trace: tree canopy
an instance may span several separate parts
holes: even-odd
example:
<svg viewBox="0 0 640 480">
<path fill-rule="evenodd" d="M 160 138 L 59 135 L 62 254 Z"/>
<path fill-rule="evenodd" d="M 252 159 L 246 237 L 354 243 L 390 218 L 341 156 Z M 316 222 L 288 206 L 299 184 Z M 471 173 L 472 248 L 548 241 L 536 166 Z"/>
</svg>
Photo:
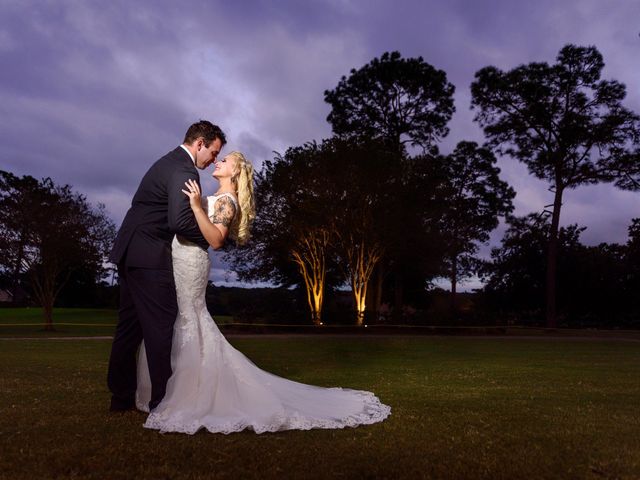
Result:
<svg viewBox="0 0 640 480">
<path fill-rule="evenodd" d="M 498 151 L 525 163 L 532 175 L 549 182 L 550 190 L 554 193 L 548 242 L 546 280 L 547 326 L 554 327 L 556 323 L 555 299 L 559 220 L 564 190 L 601 182 L 616 182 L 621 186 L 630 186 L 629 176 L 638 175 L 637 151 L 640 140 L 640 117 L 622 104 L 627 89 L 618 81 L 600 79 L 604 64 L 603 57 L 596 48 L 567 45 L 560 50 L 555 64 L 535 63 L 520 66 L 505 72 L 493 66 L 486 67 L 478 71 L 471 86 L 472 108 L 477 110 L 475 118 L 483 128 L 489 144 Z"/>
<path fill-rule="evenodd" d="M 448 82 L 444 71 L 435 68 L 420 58 L 403 58 L 398 51 L 385 53 L 359 69 L 352 69 L 349 77 L 343 76 L 335 89 L 324 91 L 325 101 L 333 107 L 327 118 L 337 136 L 384 140 L 394 152 L 406 144 L 432 150 L 439 140 L 448 134 L 448 123 L 455 109 L 453 101 L 454 86 Z"/>
<path fill-rule="evenodd" d="M 44 309 L 46 328 L 53 328 L 52 311 L 56 298 L 74 271 L 83 270 L 93 272 L 97 280 L 103 276 L 106 257 L 115 236 L 115 226 L 106 213 L 103 205 L 93 207 L 84 196 L 73 191 L 69 185 L 56 185 L 49 177 L 39 181 L 29 176 L 19 177 L 5 171 L 0 171 L 0 268 L 17 284 L 23 281 Z"/>
<path fill-rule="evenodd" d="M 490 232 L 498 226 L 500 217 L 509 214 L 513 209 L 512 201 L 515 196 L 515 191 L 499 177 L 500 170 L 496 164 L 497 160 L 491 150 L 476 143 L 463 141 L 459 143 L 451 154 L 437 159 L 445 173 L 440 189 L 444 190 L 441 194 L 447 199 L 439 222 L 440 226 L 446 237 L 447 250 L 445 258 L 446 268 L 452 285 L 451 294 L 455 294 L 457 281 L 469 276 L 477 271 L 477 262 L 475 258 L 480 243 L 488 241 Z"/>
</svg>

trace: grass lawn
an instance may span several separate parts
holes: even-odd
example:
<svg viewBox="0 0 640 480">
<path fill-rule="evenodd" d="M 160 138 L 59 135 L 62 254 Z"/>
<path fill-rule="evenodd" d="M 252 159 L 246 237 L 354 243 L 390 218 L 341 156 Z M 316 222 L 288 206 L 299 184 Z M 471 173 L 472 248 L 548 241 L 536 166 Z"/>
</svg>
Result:
<svg viewBox="0 0 640 480">
<path fill-rule="evenodd" d="M 0 308 L 0 337 L 34 337 L 53 336 L 57 337 L 80 336 L 112 336 L 115 331 L 115 326 L 118 320 L 118 310 L 108 309 L 62 308 L 55 308 L 53 314 L 55 332 L 44 332 L 42 308 Z M 216 316 L 216 323 L 221 324 L 230 323 L 233 319 L 229 316 Z"/>
<path fill-rule="evenodd" d="M 0 478 L 174 478 L 462 478 L 466 479 L 561 478 L 640 478 L 640 343 L 604 340 L 416 337 L 232 337 L 231 342 L 262 368 L 295 380 L 326 386 L 341 386 L 371 390 L 392 407 L 392 416 L 381 424 L 341 430 L 295 431 L 257 435 L 249 431 L 230 435 L 199 433 L 195 435 L 165 434 L 143 429 L 144 414 L 109 415 L 105 379 L 110 341 L 100 340 L 0 340 Z"/>
</svg>

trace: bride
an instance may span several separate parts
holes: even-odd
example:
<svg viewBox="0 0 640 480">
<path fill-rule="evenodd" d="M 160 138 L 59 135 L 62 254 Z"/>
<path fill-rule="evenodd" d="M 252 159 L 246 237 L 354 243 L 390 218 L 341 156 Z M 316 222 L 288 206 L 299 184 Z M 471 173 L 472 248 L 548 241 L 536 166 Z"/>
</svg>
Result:
<svg viewBox="0 0 640 480">
<path fill-rule="evenodd" d="M 211 432 L 228 433 L 251 429 L 257 433 L 296 429 L 353 427 L 383 421 L 390 413 L 390 409 L 371 392 L 339 388 L 322 388 L 285 379 L 261 370 L 224 338 L 207 310 L 205 299 L 210 263 L 207 251 L 179 237 L 173 237 L 172 256 L 179 312 L 174 329 L 171 358 L 173 373 L 167 384 L 166 396 L 149 415 L 143 426 L 163 432 L 180 432 L 192 434 L 203 428 Z M 190 180 L 183 191 L 188 197 L 200 229 L 212 248 L 221 248 L 228 235 L 241 245 L 248 240 L 250 223 L 254 216 L 253 195 L 253 168 L 241 153 L 234 151 L 216 163 L 213 175 L 219 182 L 218 193 L 208 197 L 203 205 L 198 185 Z M 138 359 L 138 378 L 136 401 L 138 409 L 148 411 L 151 387 L 143 343 Z"/>
</svg>

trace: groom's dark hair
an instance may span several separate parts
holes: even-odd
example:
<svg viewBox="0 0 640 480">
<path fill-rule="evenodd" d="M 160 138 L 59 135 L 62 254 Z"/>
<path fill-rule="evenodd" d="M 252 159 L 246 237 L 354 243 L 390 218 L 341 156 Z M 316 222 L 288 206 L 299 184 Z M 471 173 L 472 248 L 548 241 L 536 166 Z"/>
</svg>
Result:
<svg viewBox="0 0 640 480">
<path fill-rule="evenodd" d="M 211 142 L 217 138 L 221 140 L 222 145 L 226 145 L 226 137 L 223 131 L 217 126 L 206 120 L 200 120 L 200 121 L 191 125 L 187 131 L 183 143 L 186 144 L 191 144 L 199 138 L 201 137 L 204 139 L 205 147 L 209 146 Z"/>
</svg>

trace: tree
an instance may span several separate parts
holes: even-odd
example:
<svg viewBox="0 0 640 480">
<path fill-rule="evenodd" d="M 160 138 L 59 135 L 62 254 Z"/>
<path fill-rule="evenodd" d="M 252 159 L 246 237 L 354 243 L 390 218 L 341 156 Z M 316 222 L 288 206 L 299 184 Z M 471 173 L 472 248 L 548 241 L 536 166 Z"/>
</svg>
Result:
<svg viewBox="0 0 640 480">
<path fill-rule="evenodd" d="M 559 256 L 558 271 L 559 294 L 558 299 L 559 311 L 564 310 L 565 323 L 581 327 L 591 327 L 621 325 L 626 322 L 625 316 L 629 311 L 631 300 L 636 297 L 636 292 L 627 292 L 629 266 L 625 259 L 626 245 L 601 243 L 594 246 L 578 245 L 569 252 Z"/>
<path fill-rule="evenodd" d="M 447 124 L 455 110 L 453 100 L 454 86 L 446 80 L 446 73 L 425 62 L 422 57 L 403 59 L 399 51 L 385 53 L 358 70 L 352 69 L 348 78 L 343 76 L 334 90 L 324 92 L 325 100 L 333 108 L 327 118 L 335 134 L 341 137 L 354 137 L 383 140 L 396 153 L 407 143 L 427 149 L 433 148 L 440 139 L 448 134 Z"/>
<path fill-rule="evenodd" d="M 312 322 L 316 325 L 322 325 L 322 320 L 321 315 L 324 302 L 325 284 L 327 265 L 327 252 L 331 235 L 329 230 L 326 227 L 321 226 L 317 227 L 313 227 L 299 233 L 291 249 L 291 254 L 295 263 L 297 264 L 301 275 L 303 277 L 307 294 L 307 301 L 311 312 Z"/>
<path fill-rule="evenodd" d="M 432 280 L 446 274 L 442 269 L 448 240 L 441 226 L 440 220 L 448 206 L 448 191 L 442 186 L 446 184 L 446 172 L 430 153 L 405 158 L 400 164 L 389 162 L 383 172 L 388 172 L 393 181 L 384 186 L 386 197 L 383 203 L 385 217 L 382 223 L 381 238 L 384 248 L 384 255 L 380 260 L 374 282 L 375 287 L 385 284 L 388 291 L 393 292 L 393 296 L 384 299 L 393 304 L 393 322 L 404 322 L 405 303 L 424 303 Z M 380 274 L 389 272 L 388 279 L 381 281 Z"/>
<path fill-rule="evenodd" d="M 253 244 L 250 248 L 234 252 L 229 258 L 241 279 L 278 281 L 283 284 L 301 284 L 305 287 L 313 323 L 320 324 L 325 288 L 347 283 L 352 287 L 357 323 L 363 322 L 369 278 L 382 253 L 381 231 L 386 228 L 385 220 L 390 212 L 386 205 L 394 192 L 385 187 L 388 177 L 389 156 L 374 140 L 364 144 L 354 140 L 333 138 L 325 141 L 288 149 L 286 154 L 266 163 L 258 176 L 256 188 L 257 217 L 254 223 Z"/>
<path fill-rule="evenodd" d="M 338 234 L 340 248 L 342 252 L 345 270 L 352 292 L 356 314 L 356 324 L 361 327 L 364 323 L 368 285 L 375 267 L 380 260 L 383 252 L 381 244 L 367 235 L 370 231 L 368 223 L 365 219 L 357 228 Z"/>
<path fill-rule="evenodd" d="M 472 108 L 478 111 L 475 117 L 482 127 L 492 147 L 526 164 L 531 174 L 549 183 L 554 196 L 547 250 L 546 285 L 546 318 L 548 327 L 556 327 L 556 277 L 560 212 L 564 191 L 581 185 L 618 181 L 619 186 L 624 186 L 623 178 L 630 172 L 637 172 L 637 156 L 631 153 L 640 140 L 639 117 L 621 104 L 627 92 L 625 86 L 617 81 L 600 79 L 604 64 L 602 56 L 595 47 L 582 47 L 567 45 L 558 53 L 556 64 L 532 63 L 504 72 L 495 67 L 486 67 L 478 71 L 471 86 Z"/>
<path fill-rule="evenodd" d="M 500 246 L 492 249 L 490 262 L 484 262 L 480 272 L 485 282 L 484 291 L 493 301 L 500 311 L 515 314 L 522 318 L 538 321 L 542 315 L 544 304 L 545 280 L 545 251 L 551 226 L 547 215 L 534 213 L 521 217 L 508 216 L 507 221 L 508 226 Z M 579 237 L 585 227 L 571 225 L 559 230 L 559 239 L 563 270 L 562 277 L 567 280 L 565 284 L 570 284 L 569 276 L 578 262 L 572 260 L 575 256 L 574 252 L 580 248 Z"/>
<path fill-rule="evenodd" d="M 327 118 L 335 134 L 341 138 L 359 139 L 362 144 L 374 140 L 380 143 L 381 148 L 396 156 L 388 162 L 385 186 L 395 194 L 389 197 L 385 205 L 389 211 L 395 212 L 391 219 L 397 228 L 389 227 L 384 233 L 385 252 L 376 269 L 374 280 L 375 303 L 374 310 L 378 311 L 381 299 L 381 287 L 388 272 L 393 273 L 394 285 L 394 315 L 398 321 L 403 304 L 404 280 L 423 260 L 415 257 L 424 250 L 417 244 L 422 232 L 413 227 L 420 223 L 428 224 L 430 220 L 417 217 L 422 197 L 430 197 L 431 191 L 419 191 L 420 198 L 409 198 L 403 192 L 412 191 L 411 179 L 406 176 L 415 172 L 414 163 L 407 155 L 407 145 L 420 148 L 425 153 L 436 154 L 438 142 L 449 133 L 447 125 L 455 110 L 453 100 L 454 86 L 447 81 L 446 73 L 433 67 L 421 58 L 403 58 L 398 51 L 385 53 L 359 69 L 352 69 L 349 77 L 343 76 L 335 89 L 325 91 L 325 101 L 331 105 L 331 111 Z M 412 255 L 407 255 L 406 244 L 415 245 Z M 427 211 L 432 204 L 426 200 Z"/>
<path fill-rule="evenodd" d="M 24 269 L 25 259 L 33 255 L 33 246 L 30 240 L 33 236 L 33 232 L 37 227 L 37 218 L 32 209 L 37 200 L 36 196 L 39 191 L 39 185 L 37 180 L 30 176 L 18 177 L 8 172 L 0 171 L 0 266 L 7 281 L 11 286 L 12 295 L 15 299 L 17 291 L 24 283 Z"/>
<path fill-rule="evenodd" d="M 640 290 L 640 218 L 633 218 L 628 229 L 628 240 L 625 246 L 625 255 L 624 262 L 628 269 L 625 280 L 625 289 L 626 296 L 629 300 L 631 309 L 635 312 L 640 312 L 640 300 L 638 293 Z"/>
<path fill-rule="evenodd" d="M 363 325 L 367 308 L 371 309 L 371 302 L 366 302 L 373 273 L 386 253 L 386 249 L 390 244 L 390 239 L 398 235 L 394 230 L 407 209 L 398 208 L 401 193 L 398 189 L 401 169 L 394 161 L 397 157 L 396 153 L 385 150 L 382 140 L 352 138 L 348 139 L 334 138 L 329 142 L 324 159 L 328 179 L 332 210 L 330 214 L 335 236 L 334 246 L 338 264 L 342 269 L 352 292 L 357 325 Z"/>
<path fill-rule="evenodd" d="M 245 248 L 230 251 L 225 257 L 243 281 L 271 281 L 284 286 L 304 285 L 312 322 L 317 325 L 322 324 L 322 311 L 327 283 L 332 286 L 339 282 L 328 253 L 332 232 L 330 213 L 326 209 L 330 201 L 327 177 L 323 173 L 323 155 L 328 146 L 311 142 L 302 146 L 289 148 L 284 155 L 276 155 L 273 161 L 266 161 L 257 176 L 255 190 L 257 213 L 253 226 L 252 242 Z"/>
<path fill-rule="evenodd" d="M 638 307 L 636 300 L 638 263 L 633 261 L 634 252 L 632 235 L 626 245 L 602 243 L 594 246 L 581 244 L 580 237 L 585 228 L 574 224 L 559 229 L 558 284 L 558 313 L 559 325 L 580 327 L 621 326 L 637 323 Z M 487 280 L 484 290 L 485 297 L 493 309 L 506 313 L 524 322 L 538 323 L 544 319 L 545 259 L 550 220 L 547 215 L 531 214 L 524 217 L 509 217 L 507 229 L 501 246 L 492 250 L 492 261 L 485 263 L 484 273 Z"/>
<path fill-rule="evenodd" d="M 332 185 L 334 194 L 332 227 L 335 234 L 334 246 L 338 257 L 338 263 L 342 268 L 352 292 L 356 316 L 356 323 L 359 327 L 364 324 L 365 312 L 369 281 L 383 253 L 380 231 L 383 227 L 381 220 L 385 215 L 381 208 L 384 189 L 380 190 L 381 184 L 372 180 L 380 165 L 375 161 L 381 157 L 372 152 L 372 156 L 368 155 L 369 149 L 356 147 L 339 150 L 330 163 L 337 168 L 339 163 L 343 164 L 338 175 L 333 176 Z"/>
<path fill-rule="evenodd" d="M 473 274 L 477 269 L 477 262 L 474 256 L 478 250 L 478 242 L 488 242 L 490 232 L 498 226 L 500 216 L 508 215 L 513 209 L 512 199 L 516 196 L 514 190 L 499 178 L 500 169 L 496 165 L 496 158 L 488 148 L 480 147 L 474 142 L 459 142 L 452 154 L 437 158 L 444 173 L 444 180 L 440 187 L 446 191 L 442 193 L 447 200 L 443 214 L 440 218 L 440 227 L 447 239 L 446 265 L 451 283 L 451 299 L 452 311 L 455 307 L 456 286 L 459 280 Z"/>
<path fill-rule="evenodd" d="M 73 272 L 84 268 L 94 272 L 96 282 L 100 279 L 104 270 L 103 264 L 115 236 L 115 226 L 106 214 L 103 205 L 91 206 L 83 195 L 72 191 L 70 185 L 58 186 L 49 177 L 39 181 L 29 176 L 20 178 L 8 172 L 0 171 L 0 229 L 3 235 L 0 254 L 2 269 L 11 271 L 16 278 L 25 273 L 32 292 L 44 310 L 45 329 L 53 330 L 52 310 L 57 297 Z"/>
</svg>

